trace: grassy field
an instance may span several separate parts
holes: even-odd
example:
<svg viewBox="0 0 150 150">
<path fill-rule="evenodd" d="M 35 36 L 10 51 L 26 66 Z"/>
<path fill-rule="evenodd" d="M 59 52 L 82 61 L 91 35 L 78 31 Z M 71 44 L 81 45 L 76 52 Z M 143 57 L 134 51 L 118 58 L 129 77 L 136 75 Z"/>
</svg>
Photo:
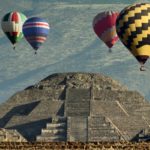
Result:
<svg viewBox="0 0 150 150">
<path fill-rule="evenodd" d="M 0 145 L 0 150 L 7 150 L 11 149 L 16 150 L 49 150 L 53 149 L 54 150 L 70 150 L 68 149 L 75 150 L 73 149 L 80 150 L 150 150 L 150 143 L 146 142 L 141 142 L 137 143 L 127 142 L 91 142 L 86 143 L 80 142 L 32 142 L 1 142 Z"/>
</svg>

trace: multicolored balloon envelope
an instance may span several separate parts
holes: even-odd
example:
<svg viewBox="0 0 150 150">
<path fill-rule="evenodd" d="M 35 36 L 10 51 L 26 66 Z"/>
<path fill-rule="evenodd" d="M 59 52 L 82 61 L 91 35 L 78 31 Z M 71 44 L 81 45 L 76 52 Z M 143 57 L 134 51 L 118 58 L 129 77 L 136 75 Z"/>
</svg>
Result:
<svg viewBox="0 0 150 150">
<path fill-rule="evenodd" d="M 119 14 L 119 12 L 111 11 L 104 11 L 106 12 L 102 12 L 96 15 L 93 20 L 93 29 L 97 36 L 110 48 L 118 41 L 118 36 L 116 32 L 116 21 L 117 17 Z"/>
<path fill-rule="evenodd" d="M 42 44 L 43 43 L 45 42 L 50 29 L 49 25 L 44 19 L 37 17 L 34 17 L 27 19 L 25 23 L 23 25 L 23 33 L 26 39 L 33 48 L 35 51 L 36 54 L 36 51 Z"/>
<path fill-rule="evenodd" d="M 141 4 L 137 4 L 131 5 L 123 9 L 117 19 L 116 24 L 116 29 L 119 37 L 122 42 L 129 50 L 141 65 L 140 71 L 141 70 L 142 72 L 142 69 L 145 63 L 149 57 L 150 55 L 150 4 L 146 3 L 139 3 Z"/>
<path fill-rule="evenodd" d="M 15 11 L 14 12 L 10 12 L 5 15 L 2 19 L 1 24 L 2 29 L 8 38 L 11 42 L 13 45 L 15 50 L 15 44 L 20 41 L 23 37 L 22 28 L 22 26 L 26 19 L 27 19 L 25 15 L 19 12 Z"/>
</svg>

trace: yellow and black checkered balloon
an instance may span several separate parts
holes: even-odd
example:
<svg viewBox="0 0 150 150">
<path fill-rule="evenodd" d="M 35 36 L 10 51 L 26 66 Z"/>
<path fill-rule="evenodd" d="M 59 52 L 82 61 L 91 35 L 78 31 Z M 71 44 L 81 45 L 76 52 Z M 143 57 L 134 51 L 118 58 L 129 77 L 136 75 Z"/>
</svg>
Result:
<svg viewBox="0 0 150 150">
<path fill-rule="evenodd" d="M 130 51 L 136 58 L 141 64 L 144 64 L 149 57 L 150 55 L 150 3 L 141 3 L 139 4 L 135 4 L 127 7 L 122 10 L 119 15 L 116 22 L 116 27 L 117 33 L 119 37 L 122 42 Z"/>
</svg>

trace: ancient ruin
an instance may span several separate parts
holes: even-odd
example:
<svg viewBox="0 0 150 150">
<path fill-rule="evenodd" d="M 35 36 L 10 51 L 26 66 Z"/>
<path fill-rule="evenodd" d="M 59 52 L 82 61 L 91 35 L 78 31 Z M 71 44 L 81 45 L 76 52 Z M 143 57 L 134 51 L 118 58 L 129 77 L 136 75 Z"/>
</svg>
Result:
<svg viewBox="0 0 150 150">
<path fill-rule="evenodd" d="M 51 75 L 38 83 L 25 89 L 25 90 L 19 92 L 14 95 L 8 100 L 0 105 L 0 129 L 13 133 L 12 135 L 6 136 L 5 132 L 0 132 L 0 141 L 39 141 L 37 142 L 46 141 L 51 141 L 55 142 L 60 141 L 78 141 L 82 142 L 103 141 L 134 141 L 149 140 L 150 110 L 150 103 L 143 98 L 137 91 L 130 91 L 124 86 L 108 77 L 101 74 L 87 73 L 61 73 Z M 17 138 L 13 138 L 14 134 Z"/>
</svg>

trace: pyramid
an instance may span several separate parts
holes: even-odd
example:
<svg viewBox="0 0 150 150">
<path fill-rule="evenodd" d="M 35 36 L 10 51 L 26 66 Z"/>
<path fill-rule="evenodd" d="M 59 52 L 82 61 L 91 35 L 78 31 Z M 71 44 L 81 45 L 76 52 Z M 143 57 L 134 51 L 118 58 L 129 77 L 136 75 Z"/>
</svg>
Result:
<svg viewBox="0 0 150 150">
<path fill-rule="evenodd" d="M 38 83 L 29 87 L 24 90 L 17 93 L 11 97 L 5 102 L 0 105 L 0 128 L 7 130 L 15 131 L 27 141 L 66 141 L 79 141 L 83 142 L 102 141 L 135 141 L 146 140 L 149 138 L 150 112 L 150 103 L 143 98 L 137 91 L 129 91 L 126 86 L 121 85 L 119 82 L 101 74 L 91 73 L 83 73 L 78 72 L 74 73 L 62 73 L 52 74 Z M 2 137 L 1 133 L 0 137 Z"/>
</svg>

